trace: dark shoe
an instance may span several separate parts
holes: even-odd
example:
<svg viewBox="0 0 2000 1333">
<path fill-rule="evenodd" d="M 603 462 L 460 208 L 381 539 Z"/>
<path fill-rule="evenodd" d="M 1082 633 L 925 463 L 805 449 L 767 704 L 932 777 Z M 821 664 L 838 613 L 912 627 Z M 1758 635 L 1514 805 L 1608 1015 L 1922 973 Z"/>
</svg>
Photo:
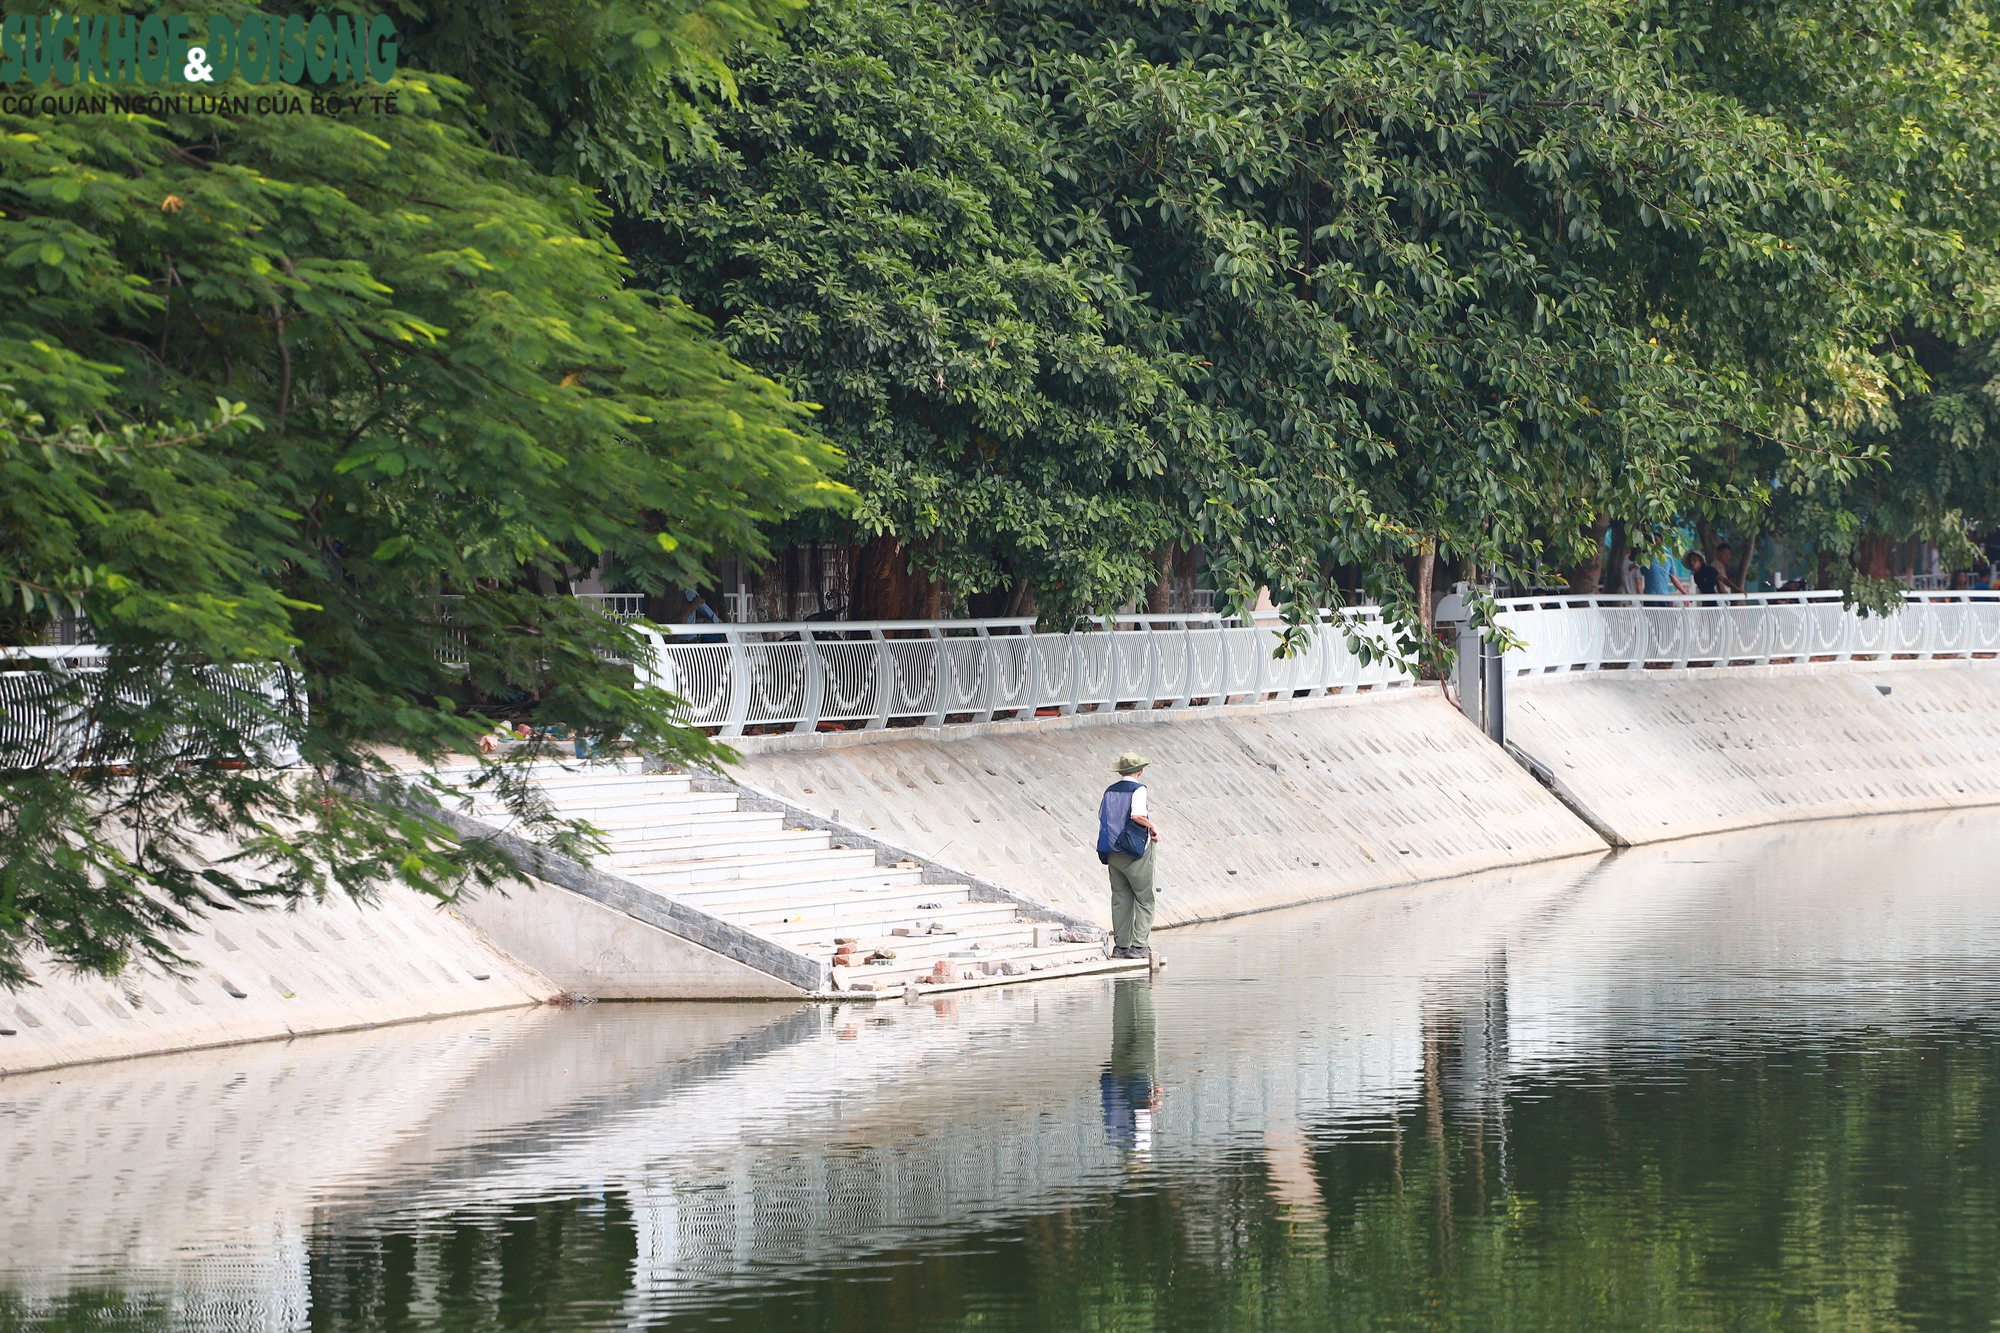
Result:
<svg viewBox="0 0 2000 1333">
<path fill-rule="evenodd" d="M 1123 959 L 1127 959 L 1132 956 L 1129 948 L 1125 946 L 1116 946 L 1110 952 L 1109 957 L 1114 960 Z"/>
<path fill-rule="evenodd" d="M 1136 960 L 1149 959 L 1152 952 L 1149 947 L 1141 946 L 1131 946 L 1126 953 L 1127 958 Z"/>
</svg>

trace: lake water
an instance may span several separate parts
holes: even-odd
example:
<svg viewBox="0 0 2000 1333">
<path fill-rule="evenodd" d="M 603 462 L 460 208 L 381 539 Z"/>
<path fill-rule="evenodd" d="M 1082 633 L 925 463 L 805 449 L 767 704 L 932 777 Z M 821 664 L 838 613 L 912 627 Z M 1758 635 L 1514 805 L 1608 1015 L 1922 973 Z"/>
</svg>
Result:
<svg viewBox="0 0 2000 1333">
<path fill-rule="evenodd" d="M 613 1005 L 498 1015 L 0 1079 L 0 1329 L 1145 1329 L 1993 1328 L 2000 1301 L 2000 812 L 1795 826 L 1392 891 L 1165 934 L 1158 981 L 1086 979 L 881 1006 Z"/>
</svg>

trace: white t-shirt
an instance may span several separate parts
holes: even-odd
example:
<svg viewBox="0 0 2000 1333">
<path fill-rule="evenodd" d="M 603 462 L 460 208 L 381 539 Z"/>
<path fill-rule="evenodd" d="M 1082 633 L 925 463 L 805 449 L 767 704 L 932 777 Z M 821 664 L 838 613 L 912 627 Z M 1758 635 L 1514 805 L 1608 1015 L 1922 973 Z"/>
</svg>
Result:
<svg viewBox="0 0 2000 1333">
<path fill-rule="evenodd" d="M 1144 818 L 1148 816 L 1147 787 L 1140 783 L 1135 791 L 1131 793 L 1130 816 L 1137 818 Z"/>
</svg>

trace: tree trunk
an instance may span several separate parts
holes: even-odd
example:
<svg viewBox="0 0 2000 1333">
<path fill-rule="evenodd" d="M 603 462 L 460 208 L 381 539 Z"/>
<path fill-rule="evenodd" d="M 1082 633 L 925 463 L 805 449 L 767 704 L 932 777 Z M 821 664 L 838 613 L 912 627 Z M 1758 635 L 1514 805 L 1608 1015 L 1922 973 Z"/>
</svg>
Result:
<svg viewBox="0 0 2000 1333">
<path fill-rule="evenodd" d="M 1164 615 L 1168 613 L 1171 602 L 1171 591 L 1174 569 L 1173 549 L 1170 544 L 1159 549 L 1157 565 L 1158 576 L 1147 592 L 1145 610 L 1148 615 Z"/>
<path fill-rule="evenodd" d="M 1574 567 L 1569 578 L 1569 590 L 1574 593 L 1595 596 L 1601 591 L 1603 576 L 1603 540 L 1608 527 L 1608 520 L 1600 516 L 1594 519 L 1587 530 L 1592 542 L 1591 555 Z"/>
<path fill-rule="evenodd" d="M 1870 533 L 1862 536 L 1857 544 L 1856 555 L 1856 567 L 1866 576 L 1885 580 L 1891 577 L 1891 561 L 1894 545 L 1887 537 Z"/>
<path fill-rule="evenodd" d="M 1616 526 L 1612 545 L 1609 556 L 1609 570 L 1601 585 L 1611 594 L 1623 594 L 1627 592 L 1624 582 L 1625 565 L 1630 556 L 1631 548 L 1629 523 L 1620 520 Z"/>
<path fill-rule="evenodd" d="M 861 547 L 855 559 L 849 617 L 854 620 L 936 619 L 941 613 L 942 587 L 935 581 L 911 572 L 909 551 L 899 539 L 889 534 L 878 534 Z"/>
<path fill-rule="evenodd" d="M 1698 538 L 1701 544 L 1700 550 L 1705 560 L 1712 560 L 1715 549 L 1718 543 L 1718 538 L 1713 526 L 1704 520 L 1697 520 L 1697 526 Z"/>
<path fill-rule="evenodd" d="M 1024 576 L 1016 578 L 1010 593 L 1004 615 L 1010 618 L 1037 614 L 1032 588 L 1031 580 Z"/>
<path fill-rule="evenodd" d="M 1756 544 L 1760 536 L 1759 528 L 1752 526 L 1748 531 L 1738 569 L 1725 572 L 1738 589 L 1746 593 L 1750 591 L 1751 567 Z"/>
<path fill-rule="evenodd" d="M 1434 613 L 1434 581 L 1436 561 L 1435 548 L 1429 540 L 1425 540 L 1421 546 L 1416 561 L 1416 591 L 1418 602 L 1420 633 L 1427 635 L 1433 631 Z"/>
</svg>

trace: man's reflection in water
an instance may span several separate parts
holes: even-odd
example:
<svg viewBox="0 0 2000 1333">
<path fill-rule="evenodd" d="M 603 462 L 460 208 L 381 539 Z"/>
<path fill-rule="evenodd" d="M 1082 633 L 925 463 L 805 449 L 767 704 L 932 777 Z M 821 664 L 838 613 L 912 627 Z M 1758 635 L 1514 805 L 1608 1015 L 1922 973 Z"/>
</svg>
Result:
<svg viewBox="0 0 2000 1333">
<path fill-rule="evenodd" d="M 1151 980 L 1141 977 L 1114 981 L 1112 1052 L 1099 1080 L 1107 1140 L 1132 1160 L 1142 1162 L 1150 1158 L 1156 1113 L 1161 1103 L 1161 1091 L 1155 1079 L 1155 1022 Z"/>
</svg>

